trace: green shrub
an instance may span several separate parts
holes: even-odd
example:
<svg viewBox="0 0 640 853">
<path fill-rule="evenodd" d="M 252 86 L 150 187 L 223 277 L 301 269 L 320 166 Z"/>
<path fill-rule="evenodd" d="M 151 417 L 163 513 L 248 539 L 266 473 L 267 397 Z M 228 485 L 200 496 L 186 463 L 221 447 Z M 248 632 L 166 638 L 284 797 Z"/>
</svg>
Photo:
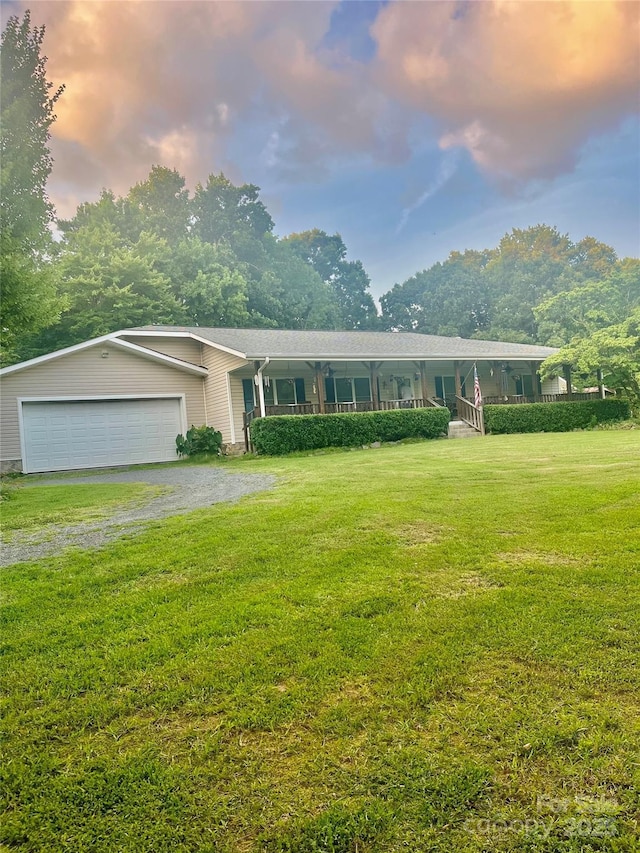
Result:
<svg viewBox="0 0 640 853">
<path fill-rule="evenodd" d="M 256 452 L 269 455 L 280 455 L 296 451 L 312 450 L 327 447 L 346 447 L 359 446 L 375 442 L 396 441 L 409 437 L 434 438 L 446 433 L 450 415 L 447 408 L 425 408 L 376 412 L 291 416 L 273 416 L 254 420 L 251 425 L 251 437 Z"/>
<path fill-rule="evenodd" d="M 630 407 L 627 401 L 619 399 L 596 400 L 554 403 L 539 403 L 508 405 L 485 405 L 484 412 L 486 431 L 495 434 L 539 432 L 561 432 L 587 428 L 601 423 L 627 420 L 630 415 Z"/>
<path fill-rule="evenodd" d="M 220 432 L 211 427 L 207 426 L 196 427 L 192 425 L 186 434 L 186 437 L 181 434 L 177 436 L 176 441 L 177 454 L 181 456 L 190 456 L 208 453 L 218 455 L 221 453 L 222 441 L 222 436 Z"/>
</svg>

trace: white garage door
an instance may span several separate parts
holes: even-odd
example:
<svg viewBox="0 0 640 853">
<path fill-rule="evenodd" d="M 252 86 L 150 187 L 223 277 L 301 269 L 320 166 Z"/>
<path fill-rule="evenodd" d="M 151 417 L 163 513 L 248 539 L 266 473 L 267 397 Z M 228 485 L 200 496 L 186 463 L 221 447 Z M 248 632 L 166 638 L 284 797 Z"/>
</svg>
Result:
<svg viewBox="0 0 640 853">
<path fill-rule="evenodd" d="M 181 400 L 174 398 L 159 399 L 22 402 L 25 459 L 23 469 L 27 473 L 177 460 L 175 438 L 182 431 Z"/>
</svg>

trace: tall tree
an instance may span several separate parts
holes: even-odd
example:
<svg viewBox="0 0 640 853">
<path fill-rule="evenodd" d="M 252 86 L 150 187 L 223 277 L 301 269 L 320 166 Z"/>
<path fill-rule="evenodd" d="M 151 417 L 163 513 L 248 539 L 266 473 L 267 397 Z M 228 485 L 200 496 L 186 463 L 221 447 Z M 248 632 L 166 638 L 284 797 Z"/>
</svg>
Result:
<svg viewBox="0 0 640 853">
<path fill-rule="evenodd" d="M 95 227 L 99 228 L 107 226 L 115 230 L 123 240 L 132 229 L 128 207 L 125 199 L 117 197 L 111 190 L 103 189 L 98 200 L 94 202 L 84 202 L 79 205 L 73 218 L 68 220 L 57 219 L 57 224 L 59 229 L 65 236 L 69 236 L 86 227 Z"/>
<path fill-rule="evenodd" d="M 56 324 L 25 340 L 20 353 L 23 358 L 74 344 L 115 330 L 154 323 L 184 323 L 185 314 L 183 306 L 172 292 L 170 279 L 158 268 L 169 264 L 170 250 L 165 241 L 144 231 L 135 243 L 126 243 L 110 223 L 99 225 L 87 225 L 73 231 L 66 240 L 58 262 L 61 290 L 68 305 Z"/>
<path fill-rule="evenodd" d="M 640 260 L 628 258 L 617 263 L 610 272 L 601 279 L 588 280 L 573 288 L 563 291 L 544 301 L 533 309 L 538 326 L 540 341 L 552 346 L 563 346 L 576 337 L 587 338 L 597 330 L 624 322 L 640 305 Z"/>
<path fill-rule="evenodd" d="M 543 363 L 541 373 L 543 377 L 556 375 L 561 371 L 564 364 L 570 364 L 582 380 L 592 384 L 597 371 L 602 370 L 604 383 L 628 396 L 636 406 L 640 405 L 640 308 L 636 308 L 624 321 L 598 329 L 586 337 L 576 337 Z"/>
<path fill-rule="evenodd" d="M 617 261 L 614 249 L 588 236 L 575 244 L 554 227 L 539 225 L 526 229 L 515 229 L 502 238 L 497 248 L 492 250 L 453 252 L 446 261 L 416 274 L 381 297 L 384 328 L 435 334 L 526 342 L 556 342 L 548 338 L 553 330 L 550 318 L 545 318 L 545 330 L 539 329 L 536 307 L 560 293 L 568 292 L 589 282 L 603 280 L 614 270 Z"/>
<path fill-rule="evenodd" d="M 55 321 L 61 306 L 56 294 L 55 281 L 48 259 L 51 249 L 51 235 L 48 227 L 53 217 L 53 209 L 46 193 L 46 183 L 52 167 L 52 160 L 49 148 L 50 128 L 55 119 L 54 106 L 63 91 L 63 86 L 53 91 L 53 84 L 46 80 L 46 57 L 41 55 L 44 27 L 32 27 L 28 10 L 21 21 L 15 16 L 10 17 L 2 35 L 0 51 L 0 278 L 2 285 L 2 320 L 0 324 L 0 352 L 5 360 L 10 359 L 16 344 L 26 332 L 41 328 Z"/>
<path fill-rule="evenodd" d="M 535 311 L 541 330 L 552 344 L 561 346 L 560 351 L 543 363 L 543 375 L 551 375 L 560 371 L 563 364 L 571 364 L 583 383 L 591 385 L 596 383 L 596 371 L 603 370 L 605 384 L 624 392 L 636 401 L 640 403 L 640 260 L 628 258 L 617 263 L 613 271 L 601 281 L 589 281 L 576 288 L 561 293 L 542 303 Z"/>
<path fill-rule="evenodd" d="M 257 264 L 239 262 L 239 266 L 246 278 L 247 286 L 249 319 L 247 325 L 263 328 L 320 329 L 340 328 L 340 313 L 333 292 L 313 269 L 296 255 L 284 241 L 279 241 L 267 234 L 262 244 L 262 255 Z"/>
<path fill-rule="evenodd" d="M 259 198 L 259 188 L 254 185 L 235 186 L 222 174 L 216 176 L 211 174 L 205 185 L 197 184 L 191 209 L 194 217 L 193 232 L 204 241 L 215 244 L 225 242 L 237 249 L 249 238 L 259 241 L 273 230 L 274 223 L 265 206 Z"/>
<path fill-rule="evenodd" d="M 402 284 L 398 284 L 389 292 L 381 297 L 382 315 L 385 328 L 439 335 L 469 337 L 482 335 L 489 323 L 491 306 L 484 271 L 493 254 L 487 251 L 483 252 L 468 250 L 462 253 L 453 251 L 447 260 L 415 275 Z"/>
<path fill-rule="evenodd" d="M 176 171 L 154 166 L 146 180 L 134 186 L 124 198 L 104 189 L 98 201 L 81 205 L 72 219 L 59 223 L 64 236 L 56 264 L 68 306 L 57 325 L 23 343 L 21 354 L 27 357 L 115 329 L 147 323 L 185 323 L 204 326 L 307 328 L 339 328 L 340 312 L 334 290 L 284 241 L 278 241 L 271 232 L 273 222 L 258 197 L 257 186 L 234 187 L 224 176 L 210 176 L 205 187 L 200 187 L 192 201 L 181 177 Z"/>
<path fill-rule="evenodd" d="M 136 237 L 143 231 L 148 231 L 167 241 L 170 246 L 175 246 L 187 237 L 189 231 L 190 209 L 189 191 L 185 186 L 185 180 L 177 171 L 159 166 L 153 166 L 147 179 L 131 188 L 126 199 L 129 208 L 128 212 L 134 232 L 131 236 Z"/>
<path fill-rule="evenodd" d="M 186 324 L 214 327 L 245 327 L 249 325 L 250 315 L 248 308 L 248 287 L 246 279 L 232 252 L 226 247 L 205 243 L 195 236 L 178 245 L 171 253 L 171 261 L 168 271 L 173 291 L 183 306 Z"/>
<path fill-rule="evenodd" d="M 249 295 L 268 294 L 270 305 L 269 319 L 274 327 L 288 329 L 334 329 L 340 327 L 340 310 L 335 298 L 333 290 L 324 282 L 315 270 L 296 255 L 284 241 L 277 241 L 273 238 L 266 243 L 268 254 L 268 262 L 260 281 L 259 290 Z"/>
<path fill-rule="evenodd" d="M 514 229 L 501 239 L 495 255 L 486 268 L 487 287 L 493 304 L 490 324 L 485 336 L 490 339 L 526 342 L 535 342 L 537 338 L 537 326 L 533 312 L 533 307 L 543 300 L 566 288 L 566 277 L 570 270 L 573 245 L 568 236 L 562 234 L 555 228 L 545 225 L 539 225 L 526 229 Z"/>
<path fill-rule="evenodd" d="M 378 328 L 378 316 L 374 301 L 369 291 L 370 281 L 360 260 L 346 261 L 347 249 L 340 234 L 329 235 L 318 228 L 304 232 L 291 234 L 283 240 L 293 251 L 299 257 L 311 266 L 333 291 L 341 312 L 341 323 L 343 328 L 365 330 Z"/>
</svg>

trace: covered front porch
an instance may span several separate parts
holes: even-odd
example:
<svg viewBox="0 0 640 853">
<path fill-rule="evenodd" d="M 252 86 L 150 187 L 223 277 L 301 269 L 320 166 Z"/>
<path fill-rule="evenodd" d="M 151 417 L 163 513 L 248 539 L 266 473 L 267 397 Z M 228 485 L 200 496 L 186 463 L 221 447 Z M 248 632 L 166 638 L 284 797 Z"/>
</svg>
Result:
<svg viewBox="0 0 640 853">
<path fill-rule="evenodd" d="M 291 361 L 267 359 L 253 362 L 253 372 L 247 366 L 230 374 L 233 396 L 237 398 L 242 388 L 242 424 L 245 440 L 248 445 L 248 428 L 254 417 L 342 413 L 447 406 L 455 419 L 461 419 L 483 433 L 482 413 L 475 404 L 473 371 L 476 366 L 483 404 L 504 404 L 539 402 L 561 402 L 598 397 L 605 390 L 587 394 L 572 393 L 571 376 L 567 368 L 564 377 L 541 382 L 538 372 L 541 362 L 520 360 L 500 361 L 425 360 L 361 361 Z"/>
<path fill-rule="evenodd" d="M 455 413 L 461 401 L 474 404 L 474 400 L 468 397 L 454 397 L 442 398 L 435 397 L 383 400 L 379 400 L 377 404 L 373 401 L 354 401 L 335 403 L 325 403 L 323 411 L 319 403 L 308 402 L 265 406 L 265 416 L 326 414 L 352 412 L 385 411 L 396 409 L 419 408 L 434 406 L 445 406 Z M 599 392 L 562 393 L 531 395 L 512 395 L 488 397 L 482 397 L 482 405 L 508 405 L 539 402 L 548 403 L 588 400 L 602 398 Z M 246 414 L 256 417 L 260 416 L 259 410 L 255 407 Z"/>
</svg>

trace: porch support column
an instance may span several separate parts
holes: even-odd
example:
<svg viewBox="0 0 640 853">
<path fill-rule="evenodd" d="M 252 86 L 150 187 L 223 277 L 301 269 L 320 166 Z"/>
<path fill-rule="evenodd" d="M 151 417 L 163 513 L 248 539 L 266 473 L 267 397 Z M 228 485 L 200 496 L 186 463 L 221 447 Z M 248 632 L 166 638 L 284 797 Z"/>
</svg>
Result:
<svg viewBox="0 0 640 853">
<path fill-rule="evenodd" d="M 532 377 L 532 386 L 534 401 L 537 401 L 541 393 L 541 388 L 539 376 L 538 372 L 539 368 L 539 362 L 532 361 L 529 363 Z"/>
<path fill-rule="evenodd" d="M 371 397 L 374 411 L 378 411 L 380 407 L 379 403 L 378 384 L 378 370 L 382 363 L 383 362 L 377 362 L 371 361 L 369 364 L 370 379 Z"/>
<path fill-rule="evenodd" d="M 601 368 L 597 368 L 597 379 L 598 385 L 599 395 L 601 399 L 605 399 L 606 395 L 604 383 L 603 378 L 603 372 Z"/>
<path fill-rule="evenodd" d="M 428 390 L 426 372 L 426 363 L 423 359 L 419 363 L 419 367 L 421 386 L 421 393 L 423 401 L 425 405 L 429 395 Z"/>
<path fill-rule="evenodd" d="M 563 364 L 563 376 L 565 380 L 567 387 L 567 398 L 570 399 L 572 398 L 572 376 L 571 365 L 567 364 Z"/>
<path fill-rule="evenodd" d="M 325 413 L 325 400 L 324 375 L 323 375 L 321 362 L 317 361 L 315 364 L 315 379 L 317 391 L 319 411 L 320 415 Z"/>
<path fill-rule="evenodd" d="M 457 360 L 453 362 L 454 366 L 455 376 L 455 392 L 457 396 L 462 397 L 462 386 L 461 381 L 460 362 Z"/>
</svg>

